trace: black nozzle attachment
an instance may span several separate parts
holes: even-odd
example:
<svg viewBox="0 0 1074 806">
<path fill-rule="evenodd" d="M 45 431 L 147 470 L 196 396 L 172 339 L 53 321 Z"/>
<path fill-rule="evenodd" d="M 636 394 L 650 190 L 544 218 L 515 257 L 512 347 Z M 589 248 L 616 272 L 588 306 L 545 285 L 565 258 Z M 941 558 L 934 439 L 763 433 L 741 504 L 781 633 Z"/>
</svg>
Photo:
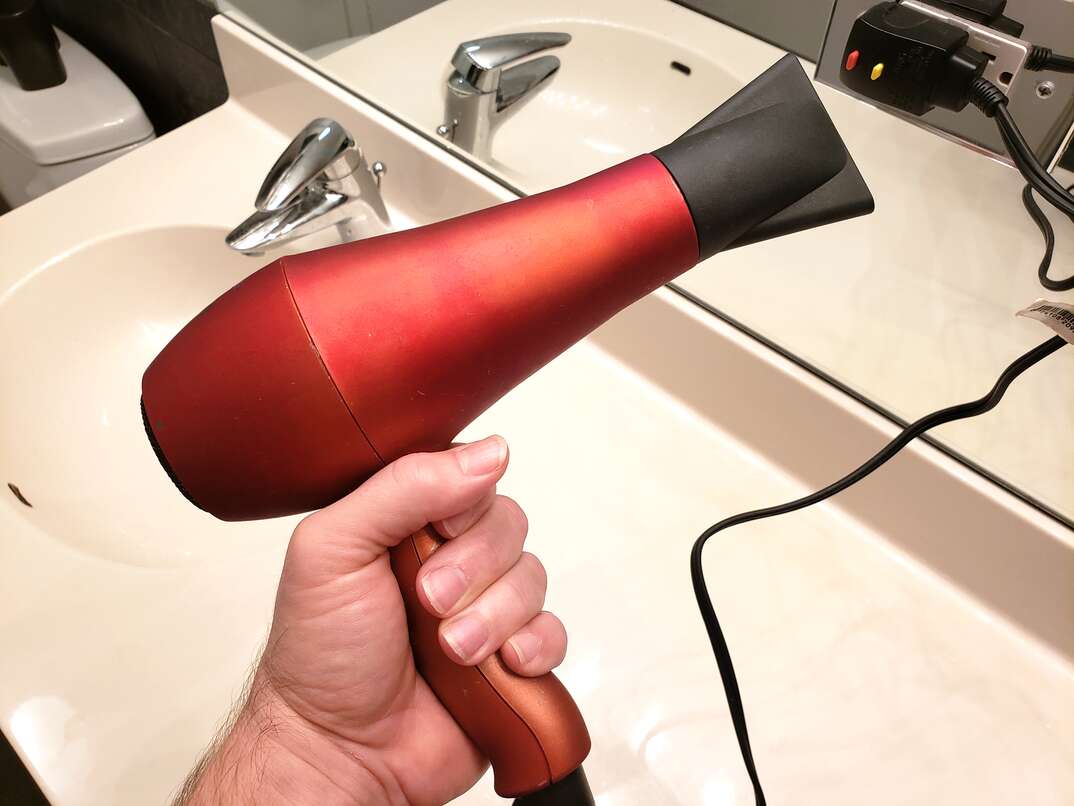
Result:
<svg viewBox="0 0 1074 806">
<path fill-rule="evenodd" d="M 723 250 L 869 213 L 874 206 L 871 194 L 798 60 L 788 54 L 672 143 L 653 152 L 676 181 L 691 212 L 697 233 L 701 260 Z"/>
<path fill-rule="evenodd" d="M 29 91 L 44 89 L 62 84 L 66 79 L 66 71 L 59 52 L 60 44 L 58 38 L 38 0 L 0 0 L 0 65 L 8 65 L 21 89 Z"/>
</svg>

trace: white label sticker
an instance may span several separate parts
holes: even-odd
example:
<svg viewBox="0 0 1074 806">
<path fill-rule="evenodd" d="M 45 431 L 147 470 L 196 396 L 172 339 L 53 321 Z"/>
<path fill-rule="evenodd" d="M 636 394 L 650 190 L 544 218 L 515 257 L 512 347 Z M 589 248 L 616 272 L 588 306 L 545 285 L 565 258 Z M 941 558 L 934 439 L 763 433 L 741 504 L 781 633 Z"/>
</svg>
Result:
<svg viewBox="0 0 1074 806">
<path fill-rule="evenodd" d="M 1017 312 L 1016 316 L 1022 316 L 1039 321 L 1053 330 L 1069 343 L 1074 344 L 1074 304 L 1039 299 L 1029 306 Z"/>
</svg>

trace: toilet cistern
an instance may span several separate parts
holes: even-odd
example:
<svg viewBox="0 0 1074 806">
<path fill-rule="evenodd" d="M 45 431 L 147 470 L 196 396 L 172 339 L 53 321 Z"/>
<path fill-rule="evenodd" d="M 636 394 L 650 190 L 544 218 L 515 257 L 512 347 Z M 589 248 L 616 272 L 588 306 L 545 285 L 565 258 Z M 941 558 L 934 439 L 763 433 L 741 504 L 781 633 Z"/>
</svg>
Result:
<svg viewBox="0 0 1074 806">
<path fill-rule="evenodd" d="M 0 195 L 13 207 L 23 204 L 152 140 L 154 131 L 137 98 L 115 74 L 89 51 L 62 31 L 56 30 L 61 55 L 66 69 L 66 80 L 56 86 L 30 91 L 20 88 L 10 67 L 0 66 Z"/>
</svg>

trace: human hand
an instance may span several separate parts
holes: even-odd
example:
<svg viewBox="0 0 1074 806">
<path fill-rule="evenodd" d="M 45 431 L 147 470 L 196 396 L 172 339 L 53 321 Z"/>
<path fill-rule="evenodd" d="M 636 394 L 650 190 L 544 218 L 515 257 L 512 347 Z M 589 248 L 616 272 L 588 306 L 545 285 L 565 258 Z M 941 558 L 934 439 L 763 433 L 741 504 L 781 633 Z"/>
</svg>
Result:
<svg viewBox="0 0 1074 806">
<path fill-rule="evenodd" d="M 439 453 L 410 455 L 394 462 L 342 500 L 303 519 L 292 536 L 283 569 L 270 636 L 251 683 L 249 696 L 226 736 L 195 771 L 179 799 L 180 803 L 242 802 L 440 804 L 462 794 L 476 782 L 488 764 L 415 670 L 402 599 L 386 551 L 429 522 L 447 541 L 420 570 L 417 587 L 422 604 L 442 621 L 439 632 L 441 648 L 459 663 L 475 666 L 497 650 L 508 668 L 526 677 L 544 674 L 563 661 L 567 633 L 555 615 L 542 611 L 547 577 L 539 559 L 522 551 L 528 523 L 517 503 L 494 492 L 508 462 L 507 444 L 497 436 Z"/>
</svg>

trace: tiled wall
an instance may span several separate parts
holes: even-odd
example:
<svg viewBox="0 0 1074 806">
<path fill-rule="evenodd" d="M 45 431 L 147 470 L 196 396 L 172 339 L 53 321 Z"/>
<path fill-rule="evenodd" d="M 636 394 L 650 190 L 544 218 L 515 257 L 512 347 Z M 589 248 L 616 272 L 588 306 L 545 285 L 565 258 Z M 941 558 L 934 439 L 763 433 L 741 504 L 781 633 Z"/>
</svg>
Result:
<svg viewBox="0 0 1074 806">
<path fill-rule="evenodd" d="M 93 52 L 125 82 L 139 99 L 159 135 L 164 133 L 217 106 L 227 98 L 227 91 L 209 21 L 217 11 L 211 0 L 43 0 L 52 22 Z"/>
<path fill-rule="evenodd" d="M 101 58 L 134 91 L 160 135 L 221 104 L 228 95 L 211 31 L 210 18 L 219 11 L 240 11 L 297 49 L 304 50 L 333 41 L 378 31 L 433 5 L 439 0 L 42 0 L 54 23 Z"/>
<path fill-rule="evenodd" d="M 440 0 L 218 0 L 217 4 L 222 11 L 234 10 L 250 17 L 271 33 L 299 50 L 305 50 L 337 40 L 379 31 L 430 7 Z"/>
<path fill-rule="evenodd" d="M 834 0 L 674 0 L 679 3 L 706 15 L 752 34 L 777 46 L 814 61 L 818 59 Z"/>
</svg>

